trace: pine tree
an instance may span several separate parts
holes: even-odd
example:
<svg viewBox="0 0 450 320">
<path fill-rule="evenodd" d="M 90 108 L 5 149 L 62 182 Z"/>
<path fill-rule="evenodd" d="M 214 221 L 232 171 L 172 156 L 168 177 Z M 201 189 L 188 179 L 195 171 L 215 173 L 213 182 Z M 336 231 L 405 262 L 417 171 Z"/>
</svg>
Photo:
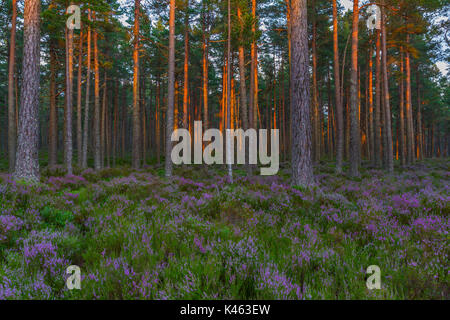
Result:
<svg viewBox="0 0 450 320">
<path fill-rule="evenodd" d="M 39 167 L 38 154 L 39 132 L 39 118 L 38 120 L 39 106 L 40 74 L 40 11 L 41 5 L 40 0 L 30 0 L 25 1 L 24 14 L 24 27 L 23 38 L 24 36 L 23 77 L 21 99 L 21 105 L 19 117 L 18 138 L 16 161 L 14 176 L 17 179 L 23 179 L 34 182 L 39 181 Z"/>
<path fill-rule="evenodd" d="M 291 0 L 290 6 L 291 36 L 291 81 L 292 91 L 291 96 L 292 136 L 292 177 L 294 185 L 298 185 L 307 186 L 313 184 L 313 171 L 311 155 L 311 133 L 310 110 L 309 65 L 308 40 L 307 27 L 307 0 Z"/>
</svg>

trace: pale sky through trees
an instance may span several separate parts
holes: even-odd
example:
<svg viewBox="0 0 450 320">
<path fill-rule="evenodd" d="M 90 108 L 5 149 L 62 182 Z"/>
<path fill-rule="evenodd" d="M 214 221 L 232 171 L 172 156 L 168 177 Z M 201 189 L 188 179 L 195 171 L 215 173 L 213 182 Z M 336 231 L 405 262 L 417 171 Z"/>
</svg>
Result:
<svg viewBox="0 0 450 320">
<path fill-rule="evenodd" d="M 448 75 L 449 68 L 449 64 L 445 61 L 439 61 L 435 63 L 437 64 L 436 65 L 440 71 L 443 75 Z M 346 10 L 352 10 L 353 2 L 354 1 L 348 0 L 338 0 L 341 4 L 341 5 L 345 7 Z M 442 51 L 443 50 L 446 48 L 442 47 Z M 446 43 L 442 44 L 445 45 L 445 44 Z"/>
<path fill-rule="evenodd" d="M 437 64 L 436 65 L 440 71 L 443 75 L 448 75 L 449 68 L 449 64 L 445 61 L 439 61 L 435 63 Z M 353 2 L 352 0 L 338 0 L 343 7 L 347 10 L 352 10 Z M 126 18 L 125 17 L 122 19 L 120 19 L 121 21 L 125 26 L 129 26 L 130 25 L 126 22 Z M 121 5 L 123 6 L 130 0 L 120 0 Z M 444 50 L 443 46 L 441 50 Z"/>
</svg>

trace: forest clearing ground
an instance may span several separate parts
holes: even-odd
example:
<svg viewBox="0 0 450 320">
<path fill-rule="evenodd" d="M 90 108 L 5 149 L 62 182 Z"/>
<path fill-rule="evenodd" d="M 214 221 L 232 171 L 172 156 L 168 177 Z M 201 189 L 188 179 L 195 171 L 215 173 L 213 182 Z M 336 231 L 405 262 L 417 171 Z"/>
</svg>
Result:
<svg viewBox="0 0 450 320">
<path fill-rule="evenodd" d="M 0 299 L 34 298 L 39 299 L 109 298 L 114 299 L 421 299 L 449 299 L 449 278 L 448 249 L 450 178 L 448 159 L 426 161 L 388 175 L 381 170 L 363 169 L 360 178 L 352 179 L 335 175 L 333 166 L 325 161 L 315 169 L 318 186 L 308 189 L 291 187 L 288 180 L 289 170 L 283 167 L 278 176 L 266 177 L 259 176 L 247 177 L 243 170 L 237 169 L 234 184 L 228 184 L 224 169 L 212 167 L 177 167 L 171 180 L 165 179 L 163 170 L 149 166 L 136 172 L 128 167 L 104 169 L 99 172 L 75 170 L 75 175 L 66 177 L 62 167 L 43 170 L 40 184 L 32 186 L 11 181 L 4 173 L 0 180 Z M 65 286 L 65 269 L 72 264 L 79 265 L 82 273 L 82 290 L 69 291 Z M 366 287 L 366 267 L 378 264 L 382 273 L 382 289 L 370 291 Z"/>
</svg>

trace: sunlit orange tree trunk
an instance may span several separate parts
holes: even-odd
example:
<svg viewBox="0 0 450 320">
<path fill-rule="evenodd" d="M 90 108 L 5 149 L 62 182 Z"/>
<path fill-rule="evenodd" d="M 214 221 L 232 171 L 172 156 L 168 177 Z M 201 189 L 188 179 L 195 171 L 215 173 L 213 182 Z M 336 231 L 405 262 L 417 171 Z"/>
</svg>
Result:
<svg viewBox="0 0 450 320">
<path fill-rule="evenodd" d="M 359 176 L 360 141 L 360 128 L 358 110 L 359 112 L 358 89 L 358 32 L 359 10 L 359 0 L 354 0 L 353 13 L 352 41 L 351 52 L 351 61 L 350 84 L 350 156 L 349 154 L 350 162 L 350 176 Z"/>
</svg>

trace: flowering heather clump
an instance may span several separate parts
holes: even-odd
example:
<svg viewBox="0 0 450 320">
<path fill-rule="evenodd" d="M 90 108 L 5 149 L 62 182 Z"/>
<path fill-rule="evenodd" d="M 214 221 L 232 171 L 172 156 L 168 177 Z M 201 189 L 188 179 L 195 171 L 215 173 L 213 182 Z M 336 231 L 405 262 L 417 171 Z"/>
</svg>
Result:
<svg viewBox="0 0 450 320">
<path fill-rule="evenodd" d="M 6 214 L 7 215 L 3 214 L 1 215 L 0 216 L 0 242 L 5 241 L 6 241 L 11 234 L 15 231 L 20 230 L 23 224 L 23 221 L 15 216 Z"/>
<path fill-rule="evenodd" d="M 322 165 L 316 186 L 309 188 L 292 187 L 284 168 L 279 176 L 236 176 L 232 185 L 222 171 L 212 167 L 181 167 L 176 169 L 174 178 L 169 180 L 156 173 L 151 166 L 135 172 L 128 168 L 107 169 L 97 172 L 89 169 L 71 176 L 60 174 L 61 168 L 46 172 L 40 184 L 32 186 L 5 178 L 0 184 L 0 299 L 346 299 L 450 299 L 449 239 L 450 179 L 447 163 L 431 162 L 389 175 L 377 170 L 362 171 L 361 179 L 351 179 L 333 174 L 333 168 Z M 369 265 L 378 265 L 382 272 L 382 288 L 375 293 L 367 289 L 365 271 Z M 81 269 L 81 290 L 68 290 L 65 285 L 66 267 L 77 264 Z"/>
</svg>

